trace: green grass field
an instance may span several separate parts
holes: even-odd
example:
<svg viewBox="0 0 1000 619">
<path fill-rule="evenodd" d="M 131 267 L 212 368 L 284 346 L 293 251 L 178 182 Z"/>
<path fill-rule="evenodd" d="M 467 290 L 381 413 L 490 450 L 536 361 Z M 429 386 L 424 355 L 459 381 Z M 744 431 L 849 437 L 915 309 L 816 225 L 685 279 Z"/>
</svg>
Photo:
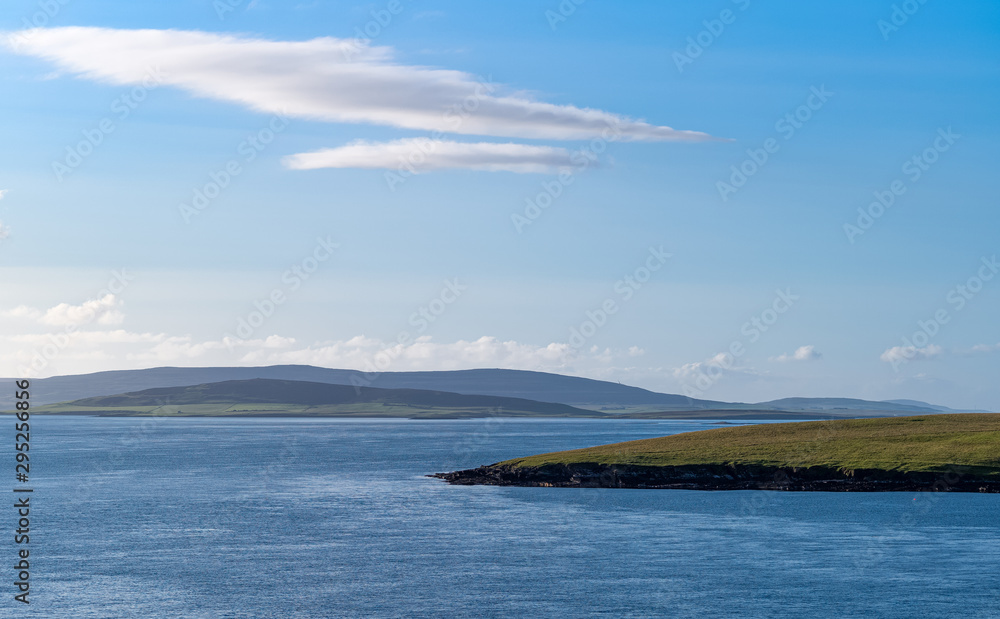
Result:
<svg viewBox="0 0 1000 619">
<path fill-rule="evenodd" d="M 956 466 L 967 467 L 970 473 L 1000 476 L 1000 414 L 942 414 L 904 417 L 838 420 L 757 425 L 714 429 L 514 459 L 501 463 L 521 467 L 536 467 L 551 464 L 578 464 L 585 463 L 652 466 L 718 465 L 752 465 L 772 467 L 827 467 L 842 470 L 872 469 L 905 472 L 944 472 Z"/>
</svg>

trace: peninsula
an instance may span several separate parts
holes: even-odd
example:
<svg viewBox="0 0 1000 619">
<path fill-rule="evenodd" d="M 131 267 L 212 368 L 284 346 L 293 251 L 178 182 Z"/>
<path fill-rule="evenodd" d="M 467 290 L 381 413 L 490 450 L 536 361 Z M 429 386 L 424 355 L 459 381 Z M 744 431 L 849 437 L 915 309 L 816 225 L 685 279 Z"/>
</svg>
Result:
<svg viewBox="0 0 1000 619">
<path fill-rule="evenodd" d="M 753 425 L 708 430 L 512 459 L 474 469 L 430 475 L 453 484 L 468 485 L 684 489 L 705 490 L 906 491 L 1000 492 L 1000 414 L 944 414 L 889 418 L 837 420 Z"/>
</svg>

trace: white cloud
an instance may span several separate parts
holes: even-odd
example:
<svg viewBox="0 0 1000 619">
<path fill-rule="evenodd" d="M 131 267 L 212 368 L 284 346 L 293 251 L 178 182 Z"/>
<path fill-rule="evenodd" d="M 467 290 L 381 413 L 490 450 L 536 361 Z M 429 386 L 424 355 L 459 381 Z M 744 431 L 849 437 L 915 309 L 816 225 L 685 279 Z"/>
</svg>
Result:
<svg viewBox="0 0 1000 619">
<path fill-rule="evenodd" d="M 923 348 L 919 348 L 912 346 L 897 346 L 888 349 L 881 354 L 880 359 L 885 362 L 891 363 L 895 367 L 907 361 L 924 360 L 932 358 L 941 354 L 943 350 L 940 346 L 934 345 L 929 345 Z"/>
<path fill-rule="evenodd" d="M 295 338 L 286 337 L 275 335 L 271 335 L 263 340 L 262 345 L 267 348 L 287 348 L 291 346 L 296 342 Z"/>
<path fill-rule="evenodd" d="M 24 318 L 34 320 L 36 320 L 42 316 L 43 312 L 35 308 L 24 305 L 20 305 L 13 308 L 13 309 L 4 311 L 1 315 L 7 318 Z"/>
<path fill-rule="evenodd" d="M 182 366 L 250 366 L 288 364 L 304 364 L 369 372 L 472 369 L 486 367 L 557 372 L 598 377 L 610 373 L 621 379 L 636 369 L 615 366 L 624 360 L 631 361 L 644 353 L 638 346 L 628 349 L 590 348 L 582 351 L 560 342 L 536 344 L 485 336 L 442 343 L 424 335 L 404 344 L 360 335 L 347 339 L 301 343 L 294 338 L 275 334 L 246 339 L 227 336 L 208 340 L 194 335 L 157 332 L 134 332 L 113 326 L 105 326 L 116 313 L 117 300 L 110 296 L 75 306 L 62 304 L 46 309 L 20 306 L 2 313 L 4 317 L 25 319 L 50 327 L 31 334 L 19 328 L 15 333 L 0 334 L 0 375 L 20 375 L 36 377 L 171 365 Z M 72 321 L 84 323 L 92 313 L 91 325 L 81 328 Z"/>
<path fill-rule="evenodd" d="M 394 50 L 353 39 L 320 38 L 304 41 L 279 41 L 195 31 L 161 30 L 128 30 L 86 27 L 64 27 L 8 33 L 1 40 L 13 52 L 49 60 L 61 70 L 94 80 L 123 85 L 141 84 L 154 69 L 158 83 L 175 86 L 200 97 L 237 103 L 258 111 L 331 122 L 363 123 L 445 133 L 540 139 L 581 140 L 599 137 L 612 126 L 621 141 L 702 141 L 714 139 L 704 133 L 654 125 L 600 110 L 539 102 L 519 93 L 501 92 L 501 88 L 460 71 L 399 64 L 392 59 Z"/>
<path fill-rule="evenodd" d="M 816 350 L 814 345 L 806 345 L 798 348 L 791 354 L 782 354 L 776 357 L 771 358 L 771 360 L 781 362 L 798 362 L 818 360 L 822 358 L 822 354 Z"/>
<path fill-rule="evenodd" d="M 259 349 L 251 351 L 241 357 L 240 362 L 256 364 L 302 364 L 359 369 L 367 371 L 445 370 L 484 367 L 499 367 L 525 369 L 553 369 L 564 368 L 576 354 L 567 344 L 553 343 L 542 346 L 503 340 L 485 335 L 476 340 L 460 340 L 448 343 L 437 343 L 427 336 L 421 337 L 406 345 L 358 336 L 345 341 L 326 342 L 300 349 L 277 352 Z"/>
<path fill-rule="evenodd" d="M 8 190 L 4 189 L 0 189 L 0 200 L 2 200 L 8 192 Z"/>
<path fill-rule="evenodd" d="M 61 303 L 46 310 L 42 310 L 23 305 L 13 308 L 2 313 L 4 317 L 19 318 L 24 318 L 36 321 L 41 324 L 53 326 L 79 326 L 91 323 L 103 325 L 111 325 L 120 324 L 124 319 L 124 314 L 118 309 L 122 303 L 112 294 L 107 294 L 103 298 L 89 300 L 80 305 L 73 305 L 66 303 Z"/>
<path fill-rule="evenodd" d="M 715 380 L 724 375 L 740 375 L 750 377 L 758 377 L 762 374 L 751 367 L 737 366 L 732 356 L 724 351 L 704 361 L 686 363 L 672 370 L 673 377 L 683 384 L 694 384 L 701 378 L 707 376 Z"/>
<path fill-rule="evenodd" d="M 40 323 L 55 326 L 82 325 L 93 322 L 102 325 L 109 325 L 120 324 L 124 319 L 124 315 L 118 308 L 122 303 L 112 294 L 107 294 L 103 298 L 85 301 L 82 305 L 73 305 L 62 303 L 49 309 L 38 319 Z"/>
<path fill-rule="evenodd" d="M 120 329 L 102 330 L 97 329 L 14 335 L 1 339 L 0 362 L 12 363 L 14 368 L 32 367 L 30 375 L 50 375 L 166 365 L 245 365 L 305 364 L 370 372 L 381 371 L 454 370 L 486 367 L 561 372 L 576 374 L 597 375 L 610 369 L 616 360 L 635 357 L 635 350 L 591 349 L 581 352 L 564 343 L 534 344 L 483 336 L 477 339 L 437 343 L 426 335 L 404 345 L 363 336 L 342 340 L 319 342 L 302 346 L 293 338 L 276 335 L 246 340 L 229 337 L 216 340 L 199 340 L 189 335 L 171 335 L 164 333 L 135 333 Z"/>
<path fill-rule="evenodd" d="M 1000 351 L 1000 343 L 996 343 L 998 344 L 988 345 L 982 344 L 973 346 L 970 352 L 979 353 L 987 353 Z"/>
<path fill-rule="evenodd" d="M 518 173 L 549 173 L 573 167 L 572 154 L 564 148 L 506 143 L 464 143 L 423 138 L 410 138 L 381 143 L 358 141 L 345 146 L 289 156 L 284 159 L 285 167 L 301 170 L 325 168 L 394 169 L 412 168 L 417 172 L 440 169 L 464 169 L 488 171 L 506 171 Z"/>
</svg>

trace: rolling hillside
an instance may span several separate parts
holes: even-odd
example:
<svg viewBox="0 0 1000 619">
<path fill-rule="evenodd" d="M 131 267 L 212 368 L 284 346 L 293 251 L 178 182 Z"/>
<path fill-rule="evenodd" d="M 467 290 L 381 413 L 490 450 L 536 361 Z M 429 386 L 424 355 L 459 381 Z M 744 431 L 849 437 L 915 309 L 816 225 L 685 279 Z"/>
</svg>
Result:
<svg viewBox="0 0 1000 619">
<path fill-rule="evenodd" d="M 417 389 L 443 391 L 455 393 L 512 397 L 574 405 L 585 405 L 589 408 L 629 406 L 663 410 L 684 410 L 713 408 L 724 403 L 654 392 L 617 383 L 541 372 L 497 369 L 421 372 L 389 372 L 367 375 L 363 372 L 298 365 L 261 367 L 189 368 L 164 367 L 140 370 L 112 371 L 38 379 L 32 382 L 33 396 L 39 403 L 47 404 L 103 395 L 131 392 L 154 388 L 184 386 L 235 380 L 265 379 L 288 380 L 389 389 Z M 0 407 L 9 408 L 12 395 L 4 391 L 0 392 Z"/>
<path fill-rule="evenodd" d="M 34 408 L 36 414 L 159 415 L 215 416 L 228 415 L 363 416 L 381 416 L 435 418 L 476 417 L 487 415 L 565 417 L 603 416 L 599 413 L 578 409 L 562 404 L 546 403 L 517 398 L 460 394 L 437 391 L 406 389 L 382 389 L 307 382 L 264 379 L 239 380 L 180 387 L 156 388 L 116 395 L 94 397 Z"/>
</svg>

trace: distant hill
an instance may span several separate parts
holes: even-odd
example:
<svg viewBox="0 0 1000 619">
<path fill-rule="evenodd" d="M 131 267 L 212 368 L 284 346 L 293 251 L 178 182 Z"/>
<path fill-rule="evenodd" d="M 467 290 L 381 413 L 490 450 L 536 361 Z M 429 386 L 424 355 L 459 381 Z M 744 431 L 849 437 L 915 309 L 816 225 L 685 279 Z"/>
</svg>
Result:
<svg viewBox="0 0 1000 619">
<path fill-rule="evenodd" d="M 450 418 L 489 415 L 519 416 L 598 417 L 603 415 L 562 404 L 538 402 L 524 399 L 409 389 L 383 389 L 308 382 L 265 379 L 249 379 L 187 386 L 156 388 L 122 394 L 92 397 L 36 408 L 35 413 L 123 415 L 259 415 L 356 416 L 365 415 Z"/>
<path fill-rule="evenodd" d="M 59 376 L 32 381 L 32 398 L 42 405 L 97 396 L 137 391 L 153 388 L 183 386 L 235 380 L 246 380 L 258 378 L 302 381 L 343 385 L 357 385 L 388 389 L 419 389 L 444 391 L 463 394 L 492 395 L 599 408 L 603 406 L 618 407 L 641 407 L 666 410 L 691 410 L 715 408 L 725 403 L 688 398 L 684 396 L 658 393 L 617 383 L 541 372 L 499 369 L 484 369 L 424 372 L 388 372 L 369 375 L 359 371 L 322 368 L 303 364 L 259 367 L 187 368 L 166 367 L 137 370 L 108 371 L 82 375 Z M 0 408 L 10 408 L 12 400 L 12 390 L 0 391 Z"/>
<path fill-rule="evenodd" d="M 448 371 L 363 373 L 355 370 L 331 369 L 305 365 L 282 365 L 261 367 L 158 368 L 99 372 L 81 375 L 60 376 L 32 381 L 32 402 L 42 405 L 153 389 L 261 379 L 369 387 L 380 389 L 413 389 L 471 395 L 517 398 L 539 402 L 549 402 L 616 415 L 678 417 L 674 413 L 684 413 L 706 418 L 712 410 L 747 418 L 764 418 L 761 414 L 770 412 L 780 417 L 859 417 L 958 411 L 913 400 L 873 401 L 845 398 L 787 398 L 755 404 L 694 399 L 679 395 L 659 393 L 618 383 L 542 372 L 501 369 L 480 369 Z M 13 407 L 13 379 L 0 379 L 11 388 L 0 387 L 0 411 Z"/>
<path fill-rule="evenodd" d="M 883 401 L 890 404 L 922 407 L 935 410 L 947 412 L 955 410 L 945 406 L 933 405 L 922 401 L 906 399 L 895 399 Z"/>
<path fill-rule="evenodd" d="M 925 403 L 909 400 L 892 402 L 888 401 L 872 401 L 848 398 L 815 398 L 793 397 L 758 403 L 754 405 L 756 407 L 790 411 L 805 411 L 810 410 L 831 412 L 836 411 L 856 411 L 860 410 L 869 411 L 883 410 L 888 412 L 911 413 L 932 413 L 944 410 L 951 410 L 944 407 L 934 407 Z"/>
<path fill-rule="evenodd" d="M 955 409 L 945 406 L 935 405 L 920 401 L 905 399 L 897 399 L 893 400 L 886 400 L 887 403 L 925 407 L 942 412 L 951 413 L 963 412 L 964 413 L 980 413 L 993 412 L 981 409 Z"/>
</svg>

